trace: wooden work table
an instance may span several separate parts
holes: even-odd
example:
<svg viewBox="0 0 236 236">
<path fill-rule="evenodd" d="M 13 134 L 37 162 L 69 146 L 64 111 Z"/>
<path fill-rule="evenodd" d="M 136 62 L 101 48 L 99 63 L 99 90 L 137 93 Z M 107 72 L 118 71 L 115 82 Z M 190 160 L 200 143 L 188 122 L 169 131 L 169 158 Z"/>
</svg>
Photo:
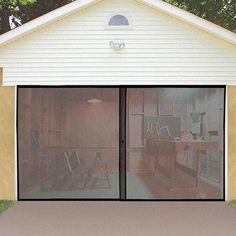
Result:
<svg viewBox="0 0 236 236">
<path fill-rule="evenodd" d="M 199 141 L 184 141 L 164 140 L 152 139 L 148 139 L 147 141 L 147 145 L 156 149 L 157 151 L 155 169 L 155 173 L 158 177 L 160 171 L 161 172 L 168 176 L 170 180 L 169 185 L 169 190 L 179 190 L 173 186 L 174 176 L 176 168 L 177 168 L 190 175 L 194 177 L 195 177 L 195 186 L 193 187 L 188 187 L 185 189 L 199 189 L 200 185 L 201 162 L 200 156 L 200 152 L 203 151 L 210 150 L 214 150 L 219 148 L 219 144 L 217 142 Z M 188 150 L 192 151 L 196 151 L 196 170 L 194 170 L 177 162 L 177 154 Z M 170 166 L 169 170 L 159 164 L 159 151 L 164 149 L 165 150 L 171 151 L 171 155 L 169 159 L 169 162 Z"/>
</svg>

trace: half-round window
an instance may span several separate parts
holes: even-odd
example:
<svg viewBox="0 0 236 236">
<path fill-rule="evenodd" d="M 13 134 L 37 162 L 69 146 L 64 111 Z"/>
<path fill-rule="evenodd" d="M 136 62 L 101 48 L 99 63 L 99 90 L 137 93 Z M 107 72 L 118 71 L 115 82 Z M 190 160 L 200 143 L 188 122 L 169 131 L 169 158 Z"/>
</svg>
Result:
<svg viewBox="0 0 236 236">
<path fill-rule="evenodd" d="M 113 16 L 110 20 L 108 24 L 110 26 L 129 26 L 129 22 L 127 18 L 125 16 L 121 15 L 117 15 Z"/>
</svg>

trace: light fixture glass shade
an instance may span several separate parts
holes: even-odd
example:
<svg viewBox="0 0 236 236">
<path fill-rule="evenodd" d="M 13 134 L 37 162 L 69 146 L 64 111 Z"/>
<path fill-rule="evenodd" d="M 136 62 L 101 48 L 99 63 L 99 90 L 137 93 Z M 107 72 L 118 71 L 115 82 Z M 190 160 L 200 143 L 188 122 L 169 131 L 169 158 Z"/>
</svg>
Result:
<svg viewBox="0 0 236 236">
<path fill-rule="evenodd" d="M 101 103 L 103 101 L 101 99 L 93 98 L 91 99 L 90 100 L 89 98 L 88 103 L 93 104 Z"/>
</svg>

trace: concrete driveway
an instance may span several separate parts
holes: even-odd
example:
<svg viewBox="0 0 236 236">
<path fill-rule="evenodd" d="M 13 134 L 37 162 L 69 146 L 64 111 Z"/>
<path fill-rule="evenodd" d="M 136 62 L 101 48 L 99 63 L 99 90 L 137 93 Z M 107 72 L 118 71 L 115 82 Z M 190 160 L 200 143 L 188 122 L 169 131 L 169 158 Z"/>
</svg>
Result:
<svg viewBox="0 0 236 236">
<path fill-rule="evenodd" d="M 183 235 L 200 236 L 204 235 L 209 236 L 220 236 L 224 235 L 231 236 L 236 236 L 236 211 L 223 202 L 108 202 L 89 202 L 67 201 L 69 202 L 53 201 L 44 202 L 42 201 L 33 201 L 29 202 L 18 202 L 0 216 L 0 235 L 5 236 L 20 236 L 78 236 L 82 235 L 89 236 L 127 236 L 149 236 L 158 235 L 162 236 Z"/>
</svg>

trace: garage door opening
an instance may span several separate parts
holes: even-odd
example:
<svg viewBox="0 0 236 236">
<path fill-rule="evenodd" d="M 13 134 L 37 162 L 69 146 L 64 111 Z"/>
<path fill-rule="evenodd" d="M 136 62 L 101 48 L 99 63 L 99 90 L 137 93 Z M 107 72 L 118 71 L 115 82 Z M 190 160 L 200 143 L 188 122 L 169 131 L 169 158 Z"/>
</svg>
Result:
<svg viewBox="0 0 236 236">
<path fill-rule="evenodd" d="M 18 200 L 52 200 L 56 199 L 69 200 L 203 200 L 224 200 L 224 123 L 225 86 L 168 87 L 164 86 L 154 87 L 149 86 L 95 87 L 34 87 L 20 86 L 18 90 L 18 117 L 17 121 L 18 161 Z"/>
</svg>

